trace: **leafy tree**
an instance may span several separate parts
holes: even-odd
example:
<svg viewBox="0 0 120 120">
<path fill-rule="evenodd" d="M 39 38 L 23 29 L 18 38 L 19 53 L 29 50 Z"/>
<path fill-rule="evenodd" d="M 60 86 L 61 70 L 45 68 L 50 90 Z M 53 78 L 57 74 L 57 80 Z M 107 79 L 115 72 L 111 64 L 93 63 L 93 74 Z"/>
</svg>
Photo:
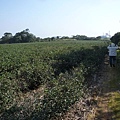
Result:
<svg viewBox="0 0 120 120">
<path fill-rule="evenodd" d="M 15 36 L 13 38 L 13 43 L 21 43 L 32 42 L 36 41 L 36 38 L 33 34 L 29 33 L 29 29 L 25 29 L 27 30 L 24 30 L 15 34 Z"/>
<path fill-rule="evenodd" d="M 99 39 L 97 40 L 101 39 L 101 36 L 97 36 L 96 39 Z"/>
<path fill-rule="evenodd" d="M 120 41 L 120 32 L 117 32 L 115 35 L 110 38 L 111 42 L 116 43 L 114 44 L 118 44 Z"/>
<path fill-rule="evenodd" d="M 14 43 L 21 43 L 22 41 L 22 39 L 20 35 L 16 34 L 13 38 L 11 42 Z"/>
<path fill-rule="evenodd" d="M 12 33 L 7 33 L 9 32 L 4 33 L 4 35 L 1 39 L 0 42 L 1 44 L 8 43 L 21 43 L 34 42 L 39 40 L 35 38 L 37 37 L 31 33 L 29 33 L 29 29 L 26 29 L 22 31 L 17 33 L 13 36 L 12 37 Z"/>
<path fill-rule="evenodd" d="M 37 41 L 36 36 L 35 36 L 31 33 L 30 32 L 27 36 L 28 43 L 29 42 L 33 42 Z"/>
<path fill-rule="evenodd" d="M 4 36 L 10 38 L 12 37 L 12 33 L 10 33 L 6 32 L 5 34 L 4 32 Z"/>
<path fill-rule="evenodd" d="M 56 39 L 59 39 L 61 37 L 57 36 L 56 35 Z"/>
<path fill-rule="evenodd" d="M 83 35 L 77 35 L 72 37 L 74 38 L 72 39 L 83 40 L 87 40 L 89 38 L 87 36 Z"/>
<path fill-rule="evenodd" d="M 68 36 L 64 36 L 60 39 L 69 39 L 69 37 Z"/>
<path fill-rule="evenodd" d="M 23 31 L 27 32 L 30 32 L 30 30 L 28 28 Z"/>
<path fill-rule="evenodd" d="M 37 37 L 36 40 L 36 42 L 39 42 L 43 40 L 39 37 Z"/>
<path fill-rule="evenodd" d="M 4 35 L 1 39 L 0 43 L 9 43 L 13 36 L 12 37 L 12 33 L 10 33 L 6 32 L 5 34 L 4 32 Z"/>
</svg>

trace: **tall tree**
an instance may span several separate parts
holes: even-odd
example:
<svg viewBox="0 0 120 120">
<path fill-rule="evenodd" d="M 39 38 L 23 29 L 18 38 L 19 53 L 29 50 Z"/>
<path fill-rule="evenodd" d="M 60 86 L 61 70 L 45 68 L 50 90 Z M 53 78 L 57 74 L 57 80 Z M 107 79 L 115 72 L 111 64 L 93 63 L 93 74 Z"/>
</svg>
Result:
<svg viewBox="0 0 120 120">
<path fill-rule="evenodd" d="M 33 42 L 37 39 L 36 38 L 33 34 L 29 33 L 29 29 L 26 29 L 22 31 L 15 34 L 13 42 L 14 41 L 16 43 L 20 43 Z"/>
<path fill-rule="evenodd" d="M 6 32 L 5 34 L 4 32 L 4 36 L 10 38 L 12 37 L 12 33 L 10 33 Z"/>
<path fill-rule="evenodd" d="M 1 43 L 10 43 L 11 40 L 13 36 L 12 37 L 12 33 L 7 32 L 3 34 L 5 35 L 3 36 L 2 36 L 0 44 Z"/>
<path fill-rule="evenodd" d="M 115 35 L 110 38 L 111 42 L 116 43 L 114 44 L 118 44 L 120 41 L 120 32 L 115 33 L 117 34 L 113 34 Z"/>
</svg>

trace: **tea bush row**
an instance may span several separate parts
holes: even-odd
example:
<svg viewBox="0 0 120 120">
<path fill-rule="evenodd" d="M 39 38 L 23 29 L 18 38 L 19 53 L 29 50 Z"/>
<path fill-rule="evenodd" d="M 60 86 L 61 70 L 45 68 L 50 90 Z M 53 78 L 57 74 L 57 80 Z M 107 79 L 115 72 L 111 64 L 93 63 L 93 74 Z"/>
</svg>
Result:
<svg viewBox="0 0 120 120">
<path fill-rule="evenodd" d="M 1 110 L 0 112 L 2 112 L 7 109 L 8 109 L 13 105 L 15 100 L 17 96 L 21 92 L 25 92 L 38 88 L 40 85 L 45 84 L 47 85 L 46 92 L 42 107 L 39 108 L 39 112 L 44 111 L 44 112 L 46 116 L 42 116 L 44 117 L 53 115 L 65 110 L 66 109 L 79 98 L 82 93 L 79 89 L 83 88 L 82 84 L 84 80 L 84 76 L 88 74 L 93 73 L 98 69 L 106 52 L 106 47 L 104 42 L 72 42 L 68 41 L 70 42 L 59 42 L 24 44 L 2 45 L 0 45 L 0 62 L 1 60 L 0 69 L 0 104 Z M 85 67 L 80 67 L 83 66 Z M 52 107 L 50 106 L 53 105 Z M 58 108 L 55 107 L 57 106 Z M 34 112 L 33 115 L 34 117 Z"/>
</svg>

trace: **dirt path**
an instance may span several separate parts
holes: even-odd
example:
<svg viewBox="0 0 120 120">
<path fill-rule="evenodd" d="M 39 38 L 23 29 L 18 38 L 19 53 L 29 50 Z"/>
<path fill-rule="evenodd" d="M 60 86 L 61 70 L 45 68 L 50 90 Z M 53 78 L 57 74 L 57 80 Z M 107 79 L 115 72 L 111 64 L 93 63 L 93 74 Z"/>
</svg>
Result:
<svg viewBox="0 0 120 120">
<path fill-rule="evenodd" d="M 108 64 L 108 56 L 105 57 L 104 65 L 101 72 L 101 80 L 100 78 L 101 82 L 101 84 L 100 88 L 101 86 L 100 90 L 101 90 L 99 97 L 98 95 L 98 102 L 97 106 L 98 105 L 96 109 L 95 116 L 93 119 L 94 120 L 113 120 L 112 118 L 113 114 L 109 107 L 111 93 L 111 89 L 109 83 L 112 78 L 114 75 L 115 74 L 114 71 L 115 68 L 111 68 Z"/>
<path fill-rule="evenodd" d="M 76 103 L 65 115 L 62 120 L 115 120 L 112 118 L 113 114 L 109 107 L 110 97 L 112 95 L 110 86 L 109 85 L 110 80 L 111 80 L 115 73 L 114 69 L 116 68 L 111 68 L 108 63 L 108 57 L 106 54 L 105 58 L 104 63 L 102 66 L 101 71 L 95 76 L 96 82 L 97 80 L 97 85 L 95 85 L 93 90 L 92 91 L 92 96 L 88 98 L 84 101 L 85 100 L 82 100 Z M 90 109 L 87 109 L 88 108 Z"/>
</svg>

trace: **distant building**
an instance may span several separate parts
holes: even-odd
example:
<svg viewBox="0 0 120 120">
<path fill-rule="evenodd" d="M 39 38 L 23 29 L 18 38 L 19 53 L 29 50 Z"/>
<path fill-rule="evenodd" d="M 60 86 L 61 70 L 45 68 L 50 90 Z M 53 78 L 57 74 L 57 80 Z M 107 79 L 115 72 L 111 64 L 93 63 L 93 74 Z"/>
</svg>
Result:
<svg viewBox="0 0 120 120">
<path fill-rule="evenodd" d="M 111 35 L 110 37 L 110 34 L 106 33 L 106 34 L 101 36 L 101 39 L 110 39 Z"/>
</svg>

